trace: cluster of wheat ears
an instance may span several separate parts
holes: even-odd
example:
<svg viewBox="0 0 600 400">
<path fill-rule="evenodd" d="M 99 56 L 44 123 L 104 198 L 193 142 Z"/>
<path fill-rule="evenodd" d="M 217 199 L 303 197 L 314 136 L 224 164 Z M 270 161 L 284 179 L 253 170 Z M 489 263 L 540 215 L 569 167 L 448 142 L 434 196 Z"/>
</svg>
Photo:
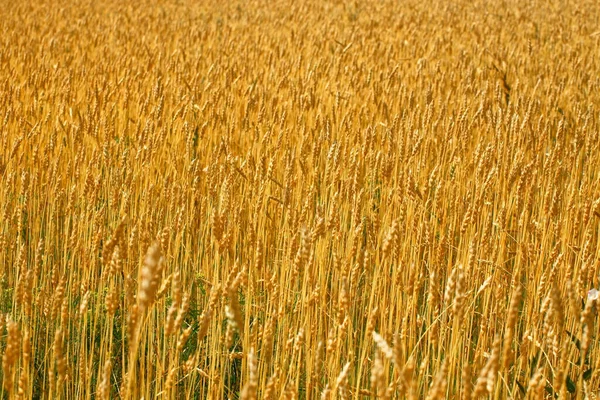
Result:
<svg viewBox="0 0 600 400">
<path fill-rule="evenodd" d="M 26 399 L 246 399 L 595 398 L 600 385 L 600 356 L 597 288 L 600 269 L 600 4 L 594 0 L 328 1 L 56 0 L 1 1 L 0 6 L 0 397 Z"/>
</svg>

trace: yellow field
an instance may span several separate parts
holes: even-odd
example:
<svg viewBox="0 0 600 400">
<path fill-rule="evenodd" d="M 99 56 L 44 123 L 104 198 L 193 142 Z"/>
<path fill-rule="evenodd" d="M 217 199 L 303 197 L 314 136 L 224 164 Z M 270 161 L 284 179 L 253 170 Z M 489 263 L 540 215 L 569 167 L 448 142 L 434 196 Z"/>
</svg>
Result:
<svg viewBox="0 0 600 400">
<path fill-rule="evenodd" d="M 594 0 L 425 1 L 268 1 L 0 0 L 0 303 L 1 399 L 216 399 L 593 398 L 600 395 L 600 352 L 596 292 L 600 261 L 600 3 Z"/>
</svg>

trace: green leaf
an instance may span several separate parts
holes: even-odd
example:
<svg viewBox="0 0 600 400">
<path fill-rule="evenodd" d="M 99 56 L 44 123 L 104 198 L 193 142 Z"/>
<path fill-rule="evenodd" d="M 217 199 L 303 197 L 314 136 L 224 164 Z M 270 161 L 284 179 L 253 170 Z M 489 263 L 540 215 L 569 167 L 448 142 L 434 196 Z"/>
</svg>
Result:
<svg viewBox="0 0 600 400">
<path fill-rule="evenodd" d="M 576 385 L 568 375 L 566 378 L 566 383 L 568 392 L 571 393 L 571 394 L 576 392 Z"/>
<path fill-rule="evenodd" d="M 586 381 L 591 379 L 593 370 L 591 368 L 585 371 L 584 370 L 583 376 L 583 380 L 587 380 Z"/>
<path fill-rule="evenodd" d="M 552 397 L 557 398 L 558 398 L 558 394 L 555 393 L 553 389 L 550 385 L 547 385 L 545 388 L 546 392 L 548 392 Z"/>
<path fill-rule="evenodd" d="M 520 390 L 523 394 L 524 395 L 526 395 L 527 390 L 526 389 L 518 380 L 515 380 L 516 383 Z"/>
<path fill-rule="evenodd" d="M 565 331 L 570 337 L 573 342 L 577 348 L 577 349 L 581 351 L 581 343 L 579 339 L 573 334 L 570 331 L 566 330 Z"/>
</svg>

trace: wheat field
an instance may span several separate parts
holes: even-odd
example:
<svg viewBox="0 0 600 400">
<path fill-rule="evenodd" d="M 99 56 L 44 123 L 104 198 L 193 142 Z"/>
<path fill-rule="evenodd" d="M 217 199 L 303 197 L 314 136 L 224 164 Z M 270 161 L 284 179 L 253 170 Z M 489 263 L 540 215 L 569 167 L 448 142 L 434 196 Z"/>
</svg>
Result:
<svg viewBox="0 0 600 400">
<path fill-rule="evenodd" d="M 600 397 L 600 350 L 597 312 L 600 265 L 600 3 L 590 0 L 329 1 L 55 0 L 0 0 L 0 305 L 1 399 L 504 399 L 592 399 Z"/>
</svg>

